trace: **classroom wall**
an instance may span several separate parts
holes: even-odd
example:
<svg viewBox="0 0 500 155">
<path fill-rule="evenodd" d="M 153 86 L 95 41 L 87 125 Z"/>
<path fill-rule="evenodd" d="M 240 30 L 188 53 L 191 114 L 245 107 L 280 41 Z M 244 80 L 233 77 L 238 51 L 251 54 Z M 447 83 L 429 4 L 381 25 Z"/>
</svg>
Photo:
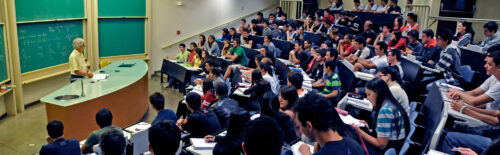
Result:
<svg viewBox="0 0 500 155">
<path fill-rule="evenodd" d="M 275 6 L 279 4 L 279 0 L 179 0 L 175 1 L 171 0 L 152 0 L 152 12 L 151 16 L 152 20 L 151 27 L 151 41 L 150 64 L 150 73 L 160 70 L 162 61 L 165 56 L 175 56 L 178 52 L 178 44 L 172 46 L 166 49 L 162 49 L 163 46 L 173 43 L 213 27 L 256 11 L 264 9 L 271 6 Z M 208 34 L 216 34 L 215 37 L 220 39 L 221 27 L 213 29 L 211 32 L 204 33 L 208 39 Z M 190 42 L 197 41 L 198 36 L 196 36 L 184 42 L 187 46 Z M 229 27 L 240 21 L 238 20 L 234 22 L 223 27 Z M 176 6 L 177 1 L 183 2 L 183 6 Z M 177 30 L 181 31 L 180 35 L 175 34 Z M 250 23 L 251 18 L 247 18 L 247 23 Z M 264 12 L 264 14 L 269 14 L 269 12 Z M 270 10 L 275 10 L 275 7 Z"/>
<path fill-rule="evenodd" d="M 499 4 L 500 6 L 500 1 L 496 0 L 477 0 L 476 3 L 476 9 L 474 14 L 474 18 L 481 19 L 491 19 L 500 20 L 500 11 L 498 8 Z M 476 33 L 475 37 L 474 38 L 474 42 L 483 41 L 484 39 L 483 28 L 484 23 L 473 23 L 472 26 Z"/>
</svg>

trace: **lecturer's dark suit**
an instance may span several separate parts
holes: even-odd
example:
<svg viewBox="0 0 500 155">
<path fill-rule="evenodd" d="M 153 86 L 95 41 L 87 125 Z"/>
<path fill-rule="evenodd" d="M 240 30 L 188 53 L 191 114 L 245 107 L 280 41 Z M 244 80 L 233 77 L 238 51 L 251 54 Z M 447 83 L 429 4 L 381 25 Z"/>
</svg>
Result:
<svg viewBox="0 0 500 155">
<path fill-rule="evenodd" d="M 79 141 L 76 139 L 75 138 L 71 139 L 60 138 L 51 144 L 49 144 L 42 146 L 42 147 L 39 154 L 42 155 L 80 155 L 81 153 L 79 145 Z"/>
</svg>

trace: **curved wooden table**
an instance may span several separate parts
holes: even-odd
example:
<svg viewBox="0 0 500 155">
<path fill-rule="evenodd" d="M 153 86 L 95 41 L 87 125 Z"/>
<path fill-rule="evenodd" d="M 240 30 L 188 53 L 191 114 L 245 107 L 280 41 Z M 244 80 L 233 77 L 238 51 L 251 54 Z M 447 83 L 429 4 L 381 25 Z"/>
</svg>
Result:
<svg viewBox="0 0 500 155">
<path fill-rule="evenodd" d="M 85 96 L 77 99 L 66 101 L 55 100 L 55 96 L 66 95 L 81 95 L 81 82 L 78 80 L 42 98 L 41 101 L 46 104 L 47 117 L 48 121 L 55 120 L 59 120 L 63 122 L 64 126 L 64 136 L 67 138 L 76 138 L 80 140 L 86 139 L 91 132 L 100 128 L 96 123 L 95 116 L 99 109 L 103 108 L 107 108 L 112 112 L 113 118 L 112 124 L 123 128 L 139 121 L 144 116 L 148 109 L 149 104 L 148 97 L 148 65 L 142 60 L 129 60 L 125 61 L 117 61 L 102 69 L 93 74 L 110 74 L 106 80 L 90 82 L 92 80 L 87 78 L 83 79 Z M 125 63 L 136 63 L 131 67 L 118 67 Z"/>
</svg>

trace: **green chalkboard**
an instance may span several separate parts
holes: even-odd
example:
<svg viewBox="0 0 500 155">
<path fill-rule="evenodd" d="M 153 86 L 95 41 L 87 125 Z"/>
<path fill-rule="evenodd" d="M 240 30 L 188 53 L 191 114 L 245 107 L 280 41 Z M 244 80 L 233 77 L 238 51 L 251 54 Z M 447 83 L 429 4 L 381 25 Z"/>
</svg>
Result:
<svg viewBox="0 0 500 155">
<path fill-rule="evenodd" d="M 73 49 L 72 42 L 75 38 L 83 38 L 83 27 L 82 20 L 74 20 L 72 21 L 60 21 L 52 22 L 32 23 L 18 24 L 17 28 L 18 30 L 18 39 L 21 68 L 21 72 L 24 73 L 68 62 L 68 59 Z"/>
<path fill-rule="evenodd" d="M 7 61 L 4 45 L 3 27 L 3 25 L 0 25 L 0 82 L 4 81 L 8 79 L 7 66 Z"/>
<path fill-rule="evenodd" d="M 146 16 L 146 0 L 98 0 L 98 17 L 123 16 Z"/>
<path fill-rule="evenodd" d="M 84 18 L 84 0 L 15 0 L 16 14 L 16 21 L 30 21 L 43 20 L 56 19 L 79 18 Z"/>
<path fill-rule="evenodd" d="M 139 19 L 121 18 L 111 19 L 105 18 L 107 19 L 99 19 L 98 23 L 99 39 L 99 56 L 103 57 L 135 54 L 141 54 L 145 53 L 145 19 Z"/>
</svg>

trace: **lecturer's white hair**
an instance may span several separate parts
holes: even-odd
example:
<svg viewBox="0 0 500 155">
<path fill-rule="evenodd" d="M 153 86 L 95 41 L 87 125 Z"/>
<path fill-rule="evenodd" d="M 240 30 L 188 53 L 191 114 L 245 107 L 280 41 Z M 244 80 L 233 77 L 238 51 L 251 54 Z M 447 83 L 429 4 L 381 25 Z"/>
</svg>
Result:
<svg viewBox="0 0 500 155">
<path fill-rule="evenodd" d="M 73 44 L 71 45 L 73 45 L 73 49 L 77 50 L 79 47 L 84 46 L 82 45 L 86 42 L 81 38 L 77 38 L 73 40 Z"/>
</svg>

